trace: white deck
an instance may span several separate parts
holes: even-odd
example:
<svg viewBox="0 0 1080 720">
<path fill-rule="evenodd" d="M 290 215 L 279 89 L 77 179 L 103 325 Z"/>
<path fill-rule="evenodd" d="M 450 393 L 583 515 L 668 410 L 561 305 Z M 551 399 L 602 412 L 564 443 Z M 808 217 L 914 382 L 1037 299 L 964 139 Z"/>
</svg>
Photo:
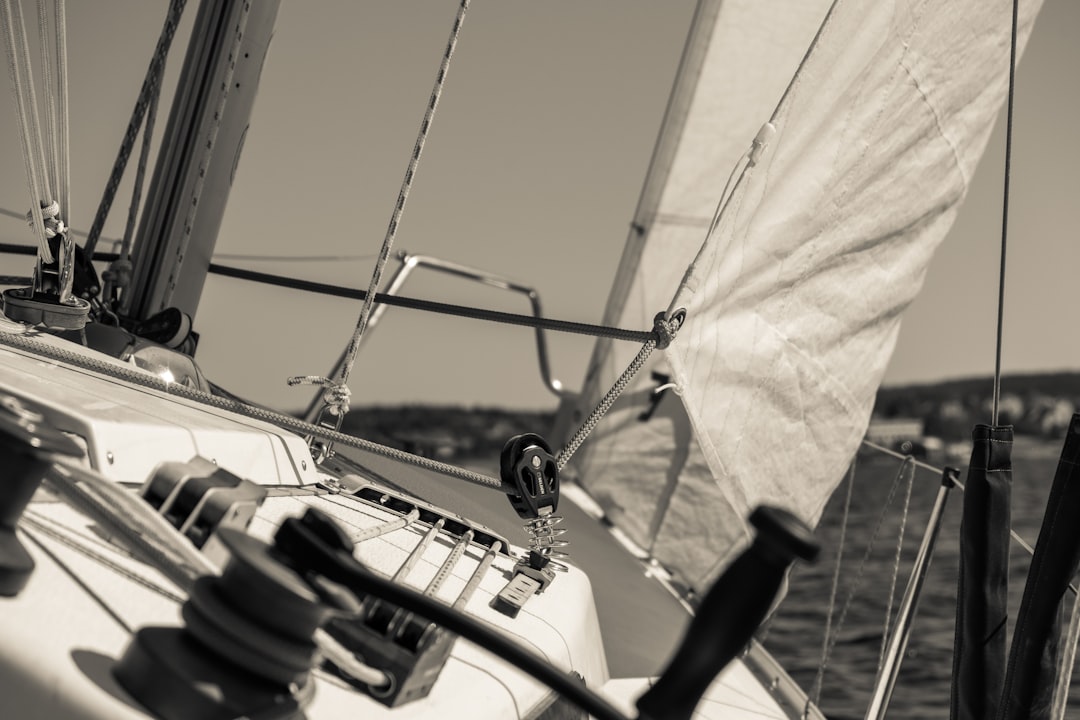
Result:
<svg viewBox="0 0 1080 720">
<path fill-rule="evenodd" d="M 25 718 L 145 718 L 145 711 L 111 678 L 110 667 L 123 653 L 136 629 L 148 625 L 178 625 L 183 592 L 158 572 L 104 537 L 90 519 L 42 491 L 27 511 L 19 533 L 38 565 L 26 588 L 16 598 L 0 598 L 0 715 Z M 334 517 L 353 535 L 398 517 L 394 512 L 346 495 L 290 495 L 288 487 L 311 483 L 318 477 L 302 440 L 274 428 L 54 363 L 5 347 L 0 349 L 0 389 L 48 406 L 48 422 L 82 437 L 92 466 L 116 480 L 139 483 L 158 461 L 187 461 L 193 454 L 210 452 L 220 466 L 259 483 L 280 488 L 265 501 L 249 530 L 253 535 L 268 540 L 281 520 L 314 505 Z M 492 610 L 489 603 L 510 577 L 514 559 L 502 555 L 494 562 L 465 608 L 468 613 L 498 628 L 563 669 L 579 672 L 589 684 L 628 706 L 647 680 L 608 680 L 608 669 L 589 577 L 577 568 L 561 575 L 547 591 L 533 598 L 515 620 Z M 317 670 L 317 688 L 308 718 L 465 717 L 475 720 L 531 717 L 552 699 L 550 690 L 468 642 L 460 640 L 428 698 L 391 710 Z M 699 717 L 786 718 L 781 702 L 740 662 L 727 669 L 701 706 Z M 356 554 L 365 564 L 391 576 L 428 528 L 418 523 L 358 544 Z M 455 566 L 437 595 L 449 603 L 455 599 L 486 551 L 474 543 Z M 453 539 L 441 534 L 405 581 L 422 590 L 451 550 Z M 617 591 L 631 604 L 636 594 L 656 591 L 655 584 L 638 572 L 622 574 Z M 605 552 L 622 553 L 611 541 Z M 611 555 L 612 565 L 626 559 Z"/>
</svg>

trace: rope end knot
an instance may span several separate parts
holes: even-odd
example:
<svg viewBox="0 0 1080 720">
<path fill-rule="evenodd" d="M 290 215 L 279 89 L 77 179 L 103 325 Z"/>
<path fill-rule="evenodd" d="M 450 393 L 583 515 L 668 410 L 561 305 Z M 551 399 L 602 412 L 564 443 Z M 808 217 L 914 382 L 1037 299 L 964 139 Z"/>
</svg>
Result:
<svg viewBox="0 0 1080 720">
<path fill-rule="evenodd" d="M 675 338 L 685 319 L 686 315 L 686 309 L 680 308 L 671 313 L 670 318 L 667 312 L 663 311 L 657 314 L 654 319 L 653 334 L 656 341 L 656 349 L 664 349 L 668 347 Z"/>
<path fill-rule="evenodd" d="M 287 384 L 291 386 L 302 385 L 313 385 L 325 388 L 322 399 L 327 411 L 335 417 L 344 417 L 350 409 L 351 391 L 347 385 L 321 376 L 295 376 L 287 379 Z"/>
<path fill-rule="evenodd" d="M 58 202 L 54 200 L 41 203 L 41 211 L 44 228 L 45 237 L 49 239 L 65 233 L 68 228 L 60 217 L 60 207 Z M 34 230 L 34 224 L 33 211 L 26 213 L 27 224 Z"/>
</svg>

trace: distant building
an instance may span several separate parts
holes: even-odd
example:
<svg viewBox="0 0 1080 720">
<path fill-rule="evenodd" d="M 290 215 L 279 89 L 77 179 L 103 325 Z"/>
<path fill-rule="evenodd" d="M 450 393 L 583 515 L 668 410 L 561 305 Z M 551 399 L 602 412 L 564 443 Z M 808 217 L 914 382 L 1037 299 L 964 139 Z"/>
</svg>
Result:
<svg viewBox="0 0 1080 720">
<path fill-rule="evenodd" d="M 867 440 L 888 447 L 895 447 L 907 441 L 917 441 L 923 437 L 924 425 L 923 420 L 916 418 L 882 418 L 876 417 L 871 419 L 866 434 Z"/>
</svg>

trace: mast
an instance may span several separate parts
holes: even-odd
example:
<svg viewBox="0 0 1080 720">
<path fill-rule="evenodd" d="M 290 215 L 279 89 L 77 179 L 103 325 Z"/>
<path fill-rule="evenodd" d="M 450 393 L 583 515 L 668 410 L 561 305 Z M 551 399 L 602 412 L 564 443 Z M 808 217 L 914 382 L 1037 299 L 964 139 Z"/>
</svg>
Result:
<svg viewBox="0 0 1080 720">
<path fill-rule="evenodd" d="M 204 0 L 198 11 L 134 246 L 134 284 L 125 300 L 125 310 L 133 318 L 145 318 L 169 307 L 176 307 L 191 316 L 195 315 L 246 134 L 265 57 L 281 0 Z"/>
</svg>

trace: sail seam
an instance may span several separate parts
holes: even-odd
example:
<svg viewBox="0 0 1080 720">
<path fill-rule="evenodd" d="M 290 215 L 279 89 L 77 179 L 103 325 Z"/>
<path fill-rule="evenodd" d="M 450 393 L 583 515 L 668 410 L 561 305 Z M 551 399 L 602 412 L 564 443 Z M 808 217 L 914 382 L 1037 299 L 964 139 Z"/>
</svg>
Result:
<svg viewBox="0 0 1080 720">
<path fill-rule="evenodd" d="M 918 93 L 924 104 L 934 118 L 934 122 L 939 136 L 948 146 L 952 156 L 954 166 L 959 173 L 962 181 L 961 193 L 964 193 L 969 185 L 969 178 L 960 161 L 959 151 L 952 139 L 946 131 L 942 123 L 942 119 L 937 107 L 931 100 L 919 78 L 915 75 L 914 71 L 905 61 L 907 55 L 905 46 L 905 52 L 898 61 L 899 66 L 911 81 L 913 87 Z"/>
</svg>

